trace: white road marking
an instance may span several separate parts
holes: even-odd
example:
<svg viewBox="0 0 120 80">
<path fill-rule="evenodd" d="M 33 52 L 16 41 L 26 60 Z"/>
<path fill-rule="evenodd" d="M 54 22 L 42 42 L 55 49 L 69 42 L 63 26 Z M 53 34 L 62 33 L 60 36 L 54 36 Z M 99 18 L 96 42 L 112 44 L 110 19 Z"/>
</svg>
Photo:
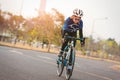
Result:
<svg viewBox="0 0 120 80">
<path fill-rule="evenodd" d="M 94 76 L 98 77 L 105 80 L 113 80 L 110 78 L 106 77 L 99 75 L 98 75 L 94 73 L 88 72 L 84 72 L 84 73 Z"/>
<path fill-rule="evenodd" d="M 94 73 L 88 72 L 78 71 L 80 72 L 87 74 L 91 76 L 97 77 L 102 79 L 103 80 L 111 80 L 113 79 L 103 76 L 99 75 Z M 42 60 L 43 62 L 48 63 L 53 65 L 57 65 L 53 62 L 51 62 L 46 60 Z M 54 60 L 52 58 L 43 56 L 38 56 L 41 58 L 47 59 L 51 59 Z M 80 67 L 78 63 L 76 63 L 78 68 L 79 67 Z M 77 71 L 79 70 L 75 69 L 75 71 Z M 39 58 L 38 60 L 40 60 Z"/>
<path fill-rule="evenodd" d="M 13 50 L 9 50 L 9 52 L 16 53 L 22 55 L 23 55 L 23 53 L 19 51 Z"/>
<path fill-rule="evenodd" d="M 45 59 L 53 60 L 55 59 L 49 58 L 51 57 L 41 56 L 40 55 L 37 57 Z"/>
<path fill-rule="evenodd" d="M 50 61 L 38 58 L 28 55 L 23 55 L 26 56 L 32 59 L 41 61 L 47 63 L 54 65 L 56 65 L 55 62 L 50 62 Z"/>
<path fill-rule="evenodd" d="M 37 56 L 41 58 L 43 59 L 41 59 L 31 56 L 27 55 L 24 56 L 26 56 L 32 59 L 43 61 L 43 62 L 51 64 L 56 66 L 56 63 L 45 60 L 42 60 L 44 59 L 55 60 L 49 57 L 41 56 Z M 86 72 L 80 71 L 76 69 L 73 70 L 78 71 L 92 76 L 100 78 L 103 80 L 103 79 L 106 80 L 113 80 L 107 77 L 95 74 L 96 73 Z M 13 50 L 9 50 L 9 52 L 17 53 L 21 55 L 25 55 L 23 53 L 19 51 Z M 76 67 L 80 68 L 79 64 L 78 63 L 74 64 L 76 65 Z"/>
<path fill-rule="evenodd" d="M 89 72 L 84 71 L 86 72 L 83 71 L 78 71 L 80 72 L 90 75 L 96 77 L 101 78 L 103 80 L 103 79 L 106 80 L 111 80 L 113 79 L 103 76 L 93 73 Z M 81 68 L 78 63 L 75 63 L 76 67 Z M 79 70 L 75 69 L 75 71 L 77 71 Z"/>
</svg>

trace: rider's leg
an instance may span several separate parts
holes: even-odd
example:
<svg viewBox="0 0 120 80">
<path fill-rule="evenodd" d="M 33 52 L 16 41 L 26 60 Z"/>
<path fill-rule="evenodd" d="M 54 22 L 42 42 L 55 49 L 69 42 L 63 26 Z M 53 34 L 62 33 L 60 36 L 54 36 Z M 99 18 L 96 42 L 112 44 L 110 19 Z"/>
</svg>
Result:
<svg viewBox="0 0 120 80">
<path fill-rule="evenodd" d="M 64 51 L 64 49 L 67 45 L 69 40 L 65 40 L 62 45 L 61 49 L 58 55 L 58 56 L 62 56 L 62 55 Z"/>
<path fill-rule="evenodd" d="M 74 48 L 76 45 L 76 40 L 74 40 Z"/>
<path fill-rule="evenodd" d="M 70 54 L 70 61 L 69 62 L 71 63 L 69 63 L 71 66 L 72 58 L 72 54 Z M 76 39 L 74 42 L 74 48 L 76 44 Z"/>
</svg>

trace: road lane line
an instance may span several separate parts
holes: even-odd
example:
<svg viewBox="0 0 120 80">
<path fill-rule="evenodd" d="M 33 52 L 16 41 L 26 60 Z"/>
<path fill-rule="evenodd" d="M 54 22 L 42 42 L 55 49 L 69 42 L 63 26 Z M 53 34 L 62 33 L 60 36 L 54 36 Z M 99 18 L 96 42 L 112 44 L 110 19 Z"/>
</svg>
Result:
<svg viewBox="0 0 120 80">
<path fill-rule="evenodd" d="M 24 55 L 32 59 L 42 61 L 46 63 L 53 64 L 51 65 L 56 65 L 55 62 L 52 62 L 45 60 L 35 57 L 30 56 L 28 55 Z"/>
<path fill-rule="evenodd" d="M 16 53 L 22 55 L 23 55 L 23 53 L 19 51 L 13 50 L 9 50 L 9 52 Z"/>
<path fill-rule="evenodd" d="M 82 71 L 80 71 L 76 69 L 74 70 L 77 71 L 78 71 L 92 76 L 100 78 L 106 80 L 111 80 L 113 79 L 103 76 L 93 73 L 89 72 L 84 71 L 86 72 Z M 78 63 L 76 63 L 76 67 L 81 68 Z"/>
<path fill-rule="evenodd" d="M 42 56 L 41 56 L 40 55 L 37 57 L 41 58 L 51 60 L 55 60 L 51 58 L 50 57 Z"/>
<path fill-rule="evenodd" d="M 25 54 L 23 54 L 23 53 L 15 50 L 9 50 L 10 52 L 18 53 L 18 54 L 23 55 L 35 60 L 39 60 L 49 64 L 48 63 L 50 64 L 56 66 L 56 63 L 54 62 L 47 61 L 48 59 L 53 60 L 52 58 L 49 57 L 45 57 L 45 56 L 37 56 L 40 57 L 40 58 L 34 57 L 29 55 L 25 55 Z M 80 70 L 74 69 L 75 71 L 78 71 L 90 75 L 91 76 L 97 77 L 105 80 L 113 80 L 107 77 L 104 77 L 104 76 L 98 75 L 94 73 L 91 73 L 91 72 L 83 72 L 83 71 L 79 71 Z M 76 63 L 77 64 L 76 67 L 79 67 L 80 68 L 80 66 L 78 66 L 78 63 Z M 47 60 L 43 60 L 43 59 L 47 59 Z M 41 58 L 43 58 L 41 59 Z"/>
<path fill-rule="evenodd" d="M 102 79 L 109 80 L 113 80 L 110 78 L 99 75 L 95 74 L 96 73 L 84 72 L 87 74 L 98 77 Z"/>
<path fill-rule="evenodd" d="M 26 55 L 21 52 L 17 51 L 13 49 L 13 50 L 9 50 L 9 52 L 12 52 L 12 53 L 17 53 L 17 54 L 23 55 L 32 59 L 39 60 L 49 64 L 48 63 L 53 65 L 56 65 L 55 62 L 49 62 L 49 61 L 47 61 L 48 59 L 54 60 L 52 58 L 46 57 L 45 56 L 43 57 L 43 56 L 38 56 L 41 57 L 41 58 L 33 57 L 34 56 Z M 43 59 L 47 59 L 47 60 L 43 60 Z M 41 58 L 43 58 L 42 60 Z"/>
<path fill-rule="evenodd" d="M 87 74 L 91 76 L 97 77 L 102 79 L 103 80 L 111 80 L 113 79 L 103 76 L 99 75 L 94 73 L 88 72 L 78 71 L 80 72 Z M 56 66 L 56 64 L 52 62 L 45 60 L 38 59 L 36 58 L 32 58 L 34 59 L 42 61 L 46 63 L 48 63 Z M 75 71 L 77 71 L 79 70 L 75 69 Z M 78 65 L 77 67 L 79 67 Z M 31 57 L 32 57 L 32 56 L 31 55 Z M 42 57 L 42 56 L 41 55 L 41 57 Z"/>
</svg>

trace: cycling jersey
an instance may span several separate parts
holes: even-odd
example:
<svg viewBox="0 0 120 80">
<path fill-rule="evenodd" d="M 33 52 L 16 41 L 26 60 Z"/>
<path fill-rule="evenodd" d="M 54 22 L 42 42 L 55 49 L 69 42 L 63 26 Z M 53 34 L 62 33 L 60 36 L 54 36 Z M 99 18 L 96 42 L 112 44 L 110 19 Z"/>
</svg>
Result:
<svg viewBox="0 0 120 80">
<path fill-rule="evenodd" d="M 73 20 L 69 17 L 68 17 L 65 22 L 62 29 L 62 38 L 64 38 L 65 34 L 66 33 L 67 33 L 71 36 L 75 36 L 76 38 L 77 34 L 77 33 L 73 31 L 71 27 L 70 25 L 74 24 Z M 79 34 L 80 38 L 83 38 L 82 27 L 83 29 L 83 21 L 81 20 L 80 19 L 79 23 L 73 26 L 72 27 L 77 28 L 79 28 Z"/>
<path fill-rule="evenodd" d="M 63 26 L 63 30 L 67 30 L 69 27 L 68 26 L 75 23 L 73 21 L 73 20 L 69 18 L 71 17 L 68 17 L 65 22 Z M 78 26 L 81 30 L 83 27 L 83 21 L 81 19 L 78 24 Z"/>
</svg>

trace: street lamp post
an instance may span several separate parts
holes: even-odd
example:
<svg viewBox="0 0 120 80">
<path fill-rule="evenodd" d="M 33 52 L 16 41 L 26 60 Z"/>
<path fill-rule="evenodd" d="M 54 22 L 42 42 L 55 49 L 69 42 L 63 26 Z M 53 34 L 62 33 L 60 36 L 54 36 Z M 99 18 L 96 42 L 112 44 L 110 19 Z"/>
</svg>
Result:
<svg viewBox="0 0 120 80">
<path fill-rule="evenodd" d="M 103 20 L 109 19 L 106 17 L 103 18 L 97 18 L 93 20 L 92 28 L 91 33 L 91 38 L 89 43 L 88 44 L 88 50 L 90 50 L 90 52 L 94 50 L 92 48 L 94 47 L 90 48 L 92 44 L 93 47 L 92 43 L 94 30 L 95 25 L 96 21 Z"/>
<path fill-rule="evenodd" d="M 20 15 L 22 15 L 22 12 L 24 0 L 22 0 L 21 3 L 20 11 Z"/>
</svg>

